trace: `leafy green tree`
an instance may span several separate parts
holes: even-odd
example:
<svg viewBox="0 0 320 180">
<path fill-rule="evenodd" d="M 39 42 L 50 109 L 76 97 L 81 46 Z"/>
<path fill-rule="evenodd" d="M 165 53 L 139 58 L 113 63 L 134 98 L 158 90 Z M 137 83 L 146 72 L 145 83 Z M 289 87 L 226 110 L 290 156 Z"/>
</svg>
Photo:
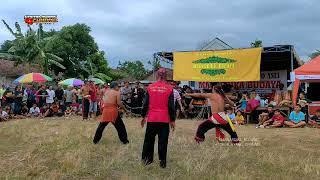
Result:
<svg viewBox="0 0 320 180">
<path fill-rule="evenodd" d="M 67 68 L 65 72 L 67 77 L 79 77 L 80 74 L 84 76 L 88 75 L 88 72 L 82 68 L 86 63 L 88 56 L 89 56 L 98 52 L 98 47 L 94 40 L 94 38 L 89 34 L 91 30 L 89 26 L 82 24 L 77 23 L 77 24 L 69 26 L 64 26 L 59 32 L 52 36 L 52 40 L 48 46 L 51 52 L 53 52 L 57 55 L 65 60 L 62 64 Z M 56 72 L 60 70 L 55 69 Z"/>
<path fill-rule="evenodd" d="M 13 41 L 9 40 L 7 40 L 2 43 L 4 44 L 2 44 L 0 49 L 0 53 L 4 53 L 8 52 L 8 51 L 13 45 Z"/>
<path fill-rule="evenodd" d="M 89 55 L 87 58 L 87 60 L 88 61 L 84 62 L 82 69 L 85 70 L 89 77 L 90 76 L 91 76 L 99 78 L 105 81 L 110 81 L 113 79 L 107 74 L 110 74 L 110 69 L 108 66 L 108 64 L 104 56 L 105 53 L 102 51 Z"/>
<path fill-rule="evenodd" d="M 125 73 L 129 76 L 133 76 L 134 78 L 138 80 L 142 80 L 146 76 L 148 72 L 145 68 L 143 63 L 140 61 L 125 61 L 124 63 L 120 63 L 119 61 L 119 64 L 117 68 L 118 69 Z"/>
<path fill-rule="evenodd" d="M 258 47 L 262 47 L 263 45 L 261 40 L 257 39 L 255 41 L 251 43 L 251 47 L 253 48 Z"/>
<path fill-rule="evenodd" d="M 320 50 L 317 50 L 308 56 L 312 59 L 320 55 Z"/>
<path fill-rule="evenodd" d="M 3 58 L 15 60 L 17 62 L 14 64 L 39 64 L 42 69 L 44 73 L 48 74 L 50 67 L 54 65 L 62 69 L 66 69 L 61 63 L 63 59 L 56 55 L 47 51 L 47 44 L 51 41 L 51 37 L 43 38 L 43 32 L 42 24 L 39 24 L 38 30 L 34 31 L 28 24 L 28 31 L 24 34 L 22 33 L 20 25 L 17 22 L 15 23 L 16 31 L 15 33 L 10 26 L 3 20 L 2 21 L 9 31 L 15 38 L 11 45 L 13 45 L 4 53 L 0 53 L 0 58 Z"/>
</svg>

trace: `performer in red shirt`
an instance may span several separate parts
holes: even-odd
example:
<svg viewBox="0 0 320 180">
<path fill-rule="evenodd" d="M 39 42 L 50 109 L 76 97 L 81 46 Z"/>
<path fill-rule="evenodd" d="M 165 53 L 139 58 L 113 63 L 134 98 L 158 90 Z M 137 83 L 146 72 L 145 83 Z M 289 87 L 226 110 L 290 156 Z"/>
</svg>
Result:
<svg viewBox="0 0 320 180">
<path fill-rule="evenodd" d="M 168 139 L 170 130 L 169 125 L 174 132 L 175 126 L 175 113 L 173 89 L 166 81 L 166 71 L 164 68 L 160 68 L 157 73 L 157 82 L 154 83 L 148 86 L 146 95 L 144 101 L 142 112 L 143 121 L 142 119 L 141 124 L 143 128 L 146 121 L 147 123 L 142 155 L 142 160 L 145 165 L 151 164 L 153 161 L 154 148 L 155 136 L 158 135 L 158 151 L 161 169 L 166 167 L 166 162 Z"/>
</svg>

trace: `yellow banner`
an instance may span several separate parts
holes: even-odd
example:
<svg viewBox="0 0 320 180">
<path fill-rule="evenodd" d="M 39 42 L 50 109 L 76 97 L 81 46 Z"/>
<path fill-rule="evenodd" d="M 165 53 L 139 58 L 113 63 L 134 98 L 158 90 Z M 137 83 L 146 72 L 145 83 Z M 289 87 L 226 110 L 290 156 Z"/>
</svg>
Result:
<svg viewBox="0 0 320 180">
<path fill-rule="evenodd" d="M 213 82 L 226 82 L 249 81 L 260 81 L 260 70 L 261 54 L 262 48 L 251 48 L 249 49 L 243 49 L 216 51 L 205 51 L 183 52 L 174 52 L 173 55 L 174 62 L 173 63 L 173 79 L 177 81 L 190 81 Z"/>
</svg>

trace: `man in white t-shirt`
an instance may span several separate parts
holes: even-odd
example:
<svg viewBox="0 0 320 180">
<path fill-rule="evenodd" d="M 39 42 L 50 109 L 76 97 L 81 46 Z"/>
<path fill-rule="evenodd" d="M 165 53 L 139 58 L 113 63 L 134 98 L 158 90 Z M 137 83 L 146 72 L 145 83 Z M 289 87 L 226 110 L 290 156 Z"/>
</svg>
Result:
<svg viewBox="0 0 320 180">
<path fill-rule="evenodd" d="M 50 106 L 54 101 L 55 96 L 55 92 L 52 87 L 51 85 L 48 90 L 47 88 L 48 97 L 47 95 L 46 100 L 46 104 L 48 104 Z"/>
</svg>

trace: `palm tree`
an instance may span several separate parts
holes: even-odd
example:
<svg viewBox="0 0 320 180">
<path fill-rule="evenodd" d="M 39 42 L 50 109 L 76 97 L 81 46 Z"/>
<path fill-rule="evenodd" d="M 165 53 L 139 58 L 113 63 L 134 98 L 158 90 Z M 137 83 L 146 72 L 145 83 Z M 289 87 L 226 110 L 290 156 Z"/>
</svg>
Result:
<svg viewBox="0 0 320 180">
<path fill-rule="evenodd" d="M 50 66 L 54 65 L 62 69 L 66 68 L 61 64 L 64 60 L 54 54 L 47 52 L 47 45 L 53 37 L 42 38 L 43 36 L 43 30 L 42 25 L 40 22 L 37 32 L 31 29 L 30 25 L 28 25 L 28 29 L 26 34 L 24 35 L 21 31 L 20 25 L 17 22 L 15 23 L 16 31 L 15 33 L 10 26 L 3 20 L 2 21 L 9 31 L 15 38 L 13 42 L 13 46 L 9 49 L 7 53 L 0 53 L 0 58 L 10 59 L 16 61 L 15 65 L 22 64 L 39 64 L 43 72 L 47 75 Z"/>
</svg>

